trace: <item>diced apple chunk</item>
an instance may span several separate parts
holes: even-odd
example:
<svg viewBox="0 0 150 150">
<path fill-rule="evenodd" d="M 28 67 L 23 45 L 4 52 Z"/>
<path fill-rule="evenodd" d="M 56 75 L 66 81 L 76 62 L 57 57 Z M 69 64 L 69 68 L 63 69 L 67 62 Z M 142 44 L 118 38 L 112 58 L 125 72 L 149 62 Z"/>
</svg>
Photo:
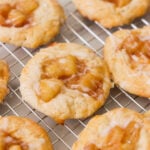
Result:
<svg viewBox="0 0 150 150">
<path fill-rule="evenodd" d="M 72 75 L 76 73 L 77 71 L 77 67 L 76 63 L 77 61 L 76 57 L 70 55 L 66 57 L 60 59 L 59 61 L 61 68 L 61 69 L 63 72 L 64 76 L 68 76 L 67 77 Z"/>
<path fill-rule="evenodd" d="M 108 145 L 109 142 L 110 144 L 113 148 L 118 148 L 118 146 L 121 146 L 121 141 L 124 135 L 124 131 L 121 127 L 117 126 L 114 127 L 110 130 L 108 135 L 107 136 L 104 141 L 104 145 Z"/>
<path fill-rule="evenodd" d="M 17 4 L 17 9 L 21 11 L 21 12 L 25 14 L 29 14 L 33 11 L 38 7 L 38 2 L 35 0 L 20 0 Z"/>
<path fill-rule="evenodd" d="M 48 102 L 53 98 L 58 95 L 61 90 L 62 84 L 62 82 L 56 79 L 50 79 L 52 80 L 46 79 L 44 79 L 40 81 L 40 97 L 43 101 Z"/>
<path fill-rule="evenodd" d="M 124 148 L 127 149 L 131 150 L 134 149 L 135 149 L 136 142 L 138 141 L 140 132 L 140 126 L 135 122 L 130 122 L 126 128 L 125 131 L 124 136 L 122 140 L 123 145 L 124 143 Z M 133 144 L 130 144 L 131 143 Z"/>
<path fill-rule="evenodd" d="M 91 74 L 92 74 L 99 80 L 103 79 L 103 75 L 104 77 L 103 73 L 105 72 L 103 67 L 96 67 L 91 70 Z"/>
<path fill-rule="evenodd" d="M 43 68 L 43 72 L 44 76 L 48 77 L 49 78 L 57 78 L 68 77 L 76 73 L 77 72 L 76 59 L 74 56 L 66 56 L 68 57 L 59 58 L 53 61 L 48 61 L 44 62 L 44 64 L 42 68 Z"/>
<path fill-rule="evenodd" d="M 96 76 L 95 76 L 90 73 L 85 74 L 87 75 L 82 76 L 79 82 L 79 87 L 82 91 L 86 92 L 90 92 L 88 91 L 92 90 L 96 89 L 98 85 L 96 84 L 99 82 Z"/>
<path fill-rule="evenodd" d="M 8 4 L 0 4 L 0 15 L 4 16 L 2 17 L 7 17 L 9 12 L 11 11 L 11 6 Z"/>
<path fill-rule="evenodd" d="M 58 63 L 55 63 L 47 65 L 43 68 L 46 68 L 44 69 L 44 73 L 47 77 L 51 77 L 58 78 L 62 75 L 62 71 L 59 67 L 59 64 Z"/>
<path fill-rule="evenodd" d="M 21 12 L 18 10 L 15 9 L 11 10 L 11 11 L 8 16 L 8 20 L 9 22 L 7 23 L 16 27 L 20 27 L 21 26 L 25 23 L 26 19 L 26 16 Z"/>
</svg>

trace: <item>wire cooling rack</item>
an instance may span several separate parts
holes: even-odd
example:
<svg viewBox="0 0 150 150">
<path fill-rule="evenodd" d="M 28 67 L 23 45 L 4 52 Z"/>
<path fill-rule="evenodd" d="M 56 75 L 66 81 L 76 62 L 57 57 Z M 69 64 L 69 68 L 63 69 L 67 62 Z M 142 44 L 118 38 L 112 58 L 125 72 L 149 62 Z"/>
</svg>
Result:
<svg viewBox="0 0 150 150">
<path fill-rule="evenodd" d="M 26 103 L 22 100 L 21 95 L 19 89 L 19 81 L 20 73 L 22 69 L 26 63 L 38 50 L 29 50 L 25 48 L 15 47 L 11 45 L 0 43 L 0 58 L 6 60 L 10 66 L 11 76 L 9 83 L 9 87 L 10 91 L 3 104 L 0 104 L 0 115 L 4 116 L 7 115 L 12 115 L 23 116 L 31 119 L 37 122 L 45 128 L 49 134 L 51 138 L 52 143 L 55 150 L 70 150 L 73 142 L 77 139 L 78 135 L 85 126 L 90 118 L 83 120 L 70 120 L 66 121 L 64 125 L 59 125 L 55 123 L 52 119 L 40 113 L 31 107 Z M 102 56 L 102 52 L 103 46 L 105 42 L 105 38 L 109 35 L 111 35 L 114 31 L 122 29 L 120 28 L 115 28 L 108 30 L 103 27 L 97 23 L 92 22 L 80 16 L 80 15 L 76 10 L 74 6 L 71 1 L 63 0 L 59 0 L 62 4 L 66 12 L 67 18 L 66 22 L 62 29 L 60 33 L 55 40 L 59 42 L 73 42 L 85 45 L 90 48 L 94 50 L 98 55 Z M 115 87 L 111 91 L 110 95 L 105 105 L 94 114 L 101 114 L 114 108 L 119 107 L 124 107 L 128 108 L 133 109 L 139 112 L 143 112 L 150 109 L 150 100 L 132 95 L 127 93 L 120 88 Z M 121 27 L 131 29 L 141 27 L 145 25 L 150 25 L 150 14 L 148 14 L 142 18 L 135 21 L 132 24 Z"/>
</svg>

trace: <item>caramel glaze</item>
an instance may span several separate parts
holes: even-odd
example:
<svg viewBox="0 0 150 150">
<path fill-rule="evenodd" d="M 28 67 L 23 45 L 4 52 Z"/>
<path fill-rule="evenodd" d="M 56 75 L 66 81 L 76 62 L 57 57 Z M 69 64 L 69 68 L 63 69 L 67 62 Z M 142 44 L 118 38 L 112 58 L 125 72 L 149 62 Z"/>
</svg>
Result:
<svg viewBox="0 0 150 150">
<path fill-rule="evenodd" d="M 103 84 L 102 80 L 99 81 L 98 79 L 95 83 L 95 86 L 91 89 L 87 90 L 89 91 L 84 90 L 77 85 L 79 85 L 79 81 L 81 77 L 85 75 L 85 74 L 89 72 L 86 68 L 86 66 L 84 62 L 78 60 L 77 62 L 79 63 L 77 65 L 78 71 L 79 72 L 67 78 L 63 77 L 64 78 L 60 78 L 64 83 L 66 86 L 72 89 L 77 89 L 82 92 L 87 94 L 94 98 L 98 98 L 99 95 L 103 94 Z"/>
</svg>

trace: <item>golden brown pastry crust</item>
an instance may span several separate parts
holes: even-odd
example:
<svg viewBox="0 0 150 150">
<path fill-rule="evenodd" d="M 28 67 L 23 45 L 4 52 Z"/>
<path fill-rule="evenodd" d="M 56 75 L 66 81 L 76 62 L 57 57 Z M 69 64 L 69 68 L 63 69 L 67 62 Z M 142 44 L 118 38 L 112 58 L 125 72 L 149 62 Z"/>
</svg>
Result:
<svg viewBox="0 0 150 150">
<path fill-rule="evenodd" d="M 75 4 L 80 13 L 85 17 L 89 18 L 91 20 L 96 21 L 103 25 L 104 27 L 109 28 L 110 28 L 126 24 L 130 23 L 130 22 L 136 18 L 141 16 L 145 14 L 148 9 L 150 1 L 148 0 L 125 0 L 130 2 L 120 7 L 116 6 L 115 3 L 116 2 L 109 2 L 114 0 L 111 0 L 73 0 L 73 1 Z M 113 1 L 117 1 L 118 4 L 122 3 L 122 0 L 115 0 Z"/>
<path fill-rule="evenodd" d="M 150 118 L 150 110 L 146 111 L 144 114 L 143 112 L 144 117 Z"/>
<path fill-rule="evenodd" d="M 63 123 L 66 119 L 75 118 L 84 118 L 89 116 L 95 112 L 99 108 L 104 104 L 109 93 L 111 87 L 110 76 L 107 67 L 102 59 L 93 52 L 87 48 L 83 46 L 75 44 L 69 43 L 57 43 L 47 48 L 43 49 L 32 58 L 27 64 L 24 68 L 21 74 L 20 81 L 21 85 L 20 88 L 23 99 L 33 106 L 35 108 L 47 115 L 53 118 L 57 123 Z M 42 71 L 42 68 L 49 64 L 52 64 L 46 69 L 50 70 L 49 73 Z M 49 90 L 42 90 L 42 86 Z M 52 76 L 52 78 L 46 78 L 46 76 Z M 43 61 L 46 65 L 42 67 Z"/>
<path fill-rule="evenodd" d="M 146 97 L 150 98 L 150 68 L 149 57 L 150 31 L 150 26 L 148 26 L 141 29 L 131 30 L 122 30 L 118 31 L 111 36 L 107 38 L 106 43 L 104 47 L 104 58 L 106 61 L 109 67 L 109 69 L 112 74 L 113 79 L 115 83 L 128 92 L 139 96 Z"/>
<path fill-rule="evenodd" d="M 99 116 L 96 116 L 90 120 L 86 127 L 80 134 L 78 139 L 73 145 L 72 150 L 124 150 L 141 150 L 139 149 L 145 150 L 149 150 L 150 148 L 150 121 L 149 119 L 144 117 L 145 116 L 141 114 L 125 108 L 118 108 Z"/>
<path fill-rule="evenodd" d="M 7 147 L 8 148 L 14 150 L 21 150 L 19 149 L 27 150 L 25 149 L 32 150 L 52 150 L 52 146 L 49 138 L 47 133 L 46 133 L 44 129 L 34 122 L 26 118 L 19 117 L 13 116 L 8 116 L 6 117 L 1 117 L 0 120 L 0 149 L 3 150 Z"/>
<path fill-rule="evenodd" d="M 7 87 L 8 81 L 10 75 L 9 74 L 9 68 L 6 62 L 2 60 L 0 60 L 0 102 L 2 102 L 5 97 L 8 93 L 9 91 Z"/>
<path fill-rule="evenodd" d="M 28 20 L 30 23 L 26 25 L 22 25 L 22 26 L 17 22 L 20 26 L 19 27 L 7 26 L 0 26 L 0 41 L 16 45 L 17 46 L 24 46 L 28 48 L 35 48 L 41 45 L 45 44 L 49 41 L 56 35 L 57 35 L 63 22 L 65 18 L 63 9 L 61 7 L 57 2 L 56 0 L 33 0 L 36 1 L 37 5 L 33 11 L 27 16 L 31 16 L 32 17 Z M 22 6 L 27 5 L 29 5 L 24 8 L 31 8 L 29 7 L 32 6 L 32 2 L 28 0 L 12 0 L 14 1 L 6 0 L 1 0 L 0 2 L 0 6 L 3 4 L 8 4 L 13 7 L 15 6 L 17 10 L 17 13 L 13 10 L 14 12 L 10 15 L 11 17 L 17 14 L 19 9 L 19 15 L 21 9 L 21 15 L 18 16 L 20 17 L 16 17 L 13 21 L 19 19 L 17 18 L 24 19 L 24 15 L 26 18 L 26 14 L 24 9 L 22 11 Z M 17 4 L 20 2 L 25 4 L 23 5 L 19 5 L 17 8 Z M 8 18 L 7 22 L 11 21 Z M 15 23 L 12 25 L 16 25 L 16 23 Z M 1 23 L 1 19 L 0 17 L 0 21 Z"/>
</svg>

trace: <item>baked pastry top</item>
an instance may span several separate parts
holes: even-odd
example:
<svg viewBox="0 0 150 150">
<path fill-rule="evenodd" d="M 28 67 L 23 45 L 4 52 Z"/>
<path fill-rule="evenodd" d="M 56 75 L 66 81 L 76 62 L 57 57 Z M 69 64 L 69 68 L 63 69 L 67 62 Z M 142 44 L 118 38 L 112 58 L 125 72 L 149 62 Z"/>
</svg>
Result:
<svg viewBox="0 0 150 150">
<path fill-rule="evenodd" d="M 72 150 L 149 150 L 150 148 L 150 117 L 145 117 L 141 114 L 125 108 L 119 108 L 112 110 L 102 115 L 96 116 L 90 120 L 86 127 L 80 134 L 78 139 L 73 145 Z"/>
<path fill-rule="evenodd" d="M 64 21 L 65 18 L 63 9 L 61 7 L 57 2 L 56 0 L 12 0 L 14 1 L 6 0 L 1 0 L 0 3 L 0 41 L 16 45 L 17 46 L 24 46 L 30 48 L 35 48 L 46 43 L 52 39 L 59 31 L 61 25 Z"/>
<path fill-rule="evenodd" d="M 24 100 L 31 104 L 35 108 L 47 115 L 53 118 L 57 123 L 63 123 L 66 119 L 75 118 L 83 118 L 87 117 L 95 112 L 99 108 L 104 104 L 109 93 L 111 87 L 110 76 L 106 65 L 104 61 L 91 50 L 83 46 L 75 44 L 69 43 L 55 43 L 47 48 L 43 49 L 32 58 L 26 65 L 23 70 L 21 74 L 20 81 L 20 90 Z"/>
<path fill-rule="evenodd" d="M 19 117 L 13 116 L 9 116 L 5 117 L 0 117 L 0 150 L 52 150 L 52 146 L 49 138 L 48 135 L 44 129 L 34 122 L 26 118 Z"/>
<path fill-rule="evenodd" d="M 0 102 L 2 102 L 5 97 L 8 93 L 9 91 L 7 87 L 8 80 L 10 75 L 9 74 L 9 68 L 6 62 L 2 60 L 0 60 Z"/>
<path fill-rule="evenodd" d="M 85 0 L 73 0 L 73 1 L 75 4 L 80 13 L 85 17 L 89 18 L 91 20 L 96 21 L 104 26 L 104 27 L 109 28 L 110 28 L 122 25 L 127 24 L 134 20 L 134 19 L 143 15 L 147 12 L 148 8 L 149 8 L 150 2 L 149 0 Z"/>
<path fill-rule="evenodd" d="M 112 74 L 112 75 L 114 82 L 122 88 L 130 93 L 140 96 L 149 98 L 150 96 L 150 26 L 148 26 L 140 29 L 130 30 L 121 30 L 116 32 L 111 36 L 107 38 L 106 43 L 104 47 L 104 58 L 106 61 L 109 67 L 109 69 Z"/>
</svg>

